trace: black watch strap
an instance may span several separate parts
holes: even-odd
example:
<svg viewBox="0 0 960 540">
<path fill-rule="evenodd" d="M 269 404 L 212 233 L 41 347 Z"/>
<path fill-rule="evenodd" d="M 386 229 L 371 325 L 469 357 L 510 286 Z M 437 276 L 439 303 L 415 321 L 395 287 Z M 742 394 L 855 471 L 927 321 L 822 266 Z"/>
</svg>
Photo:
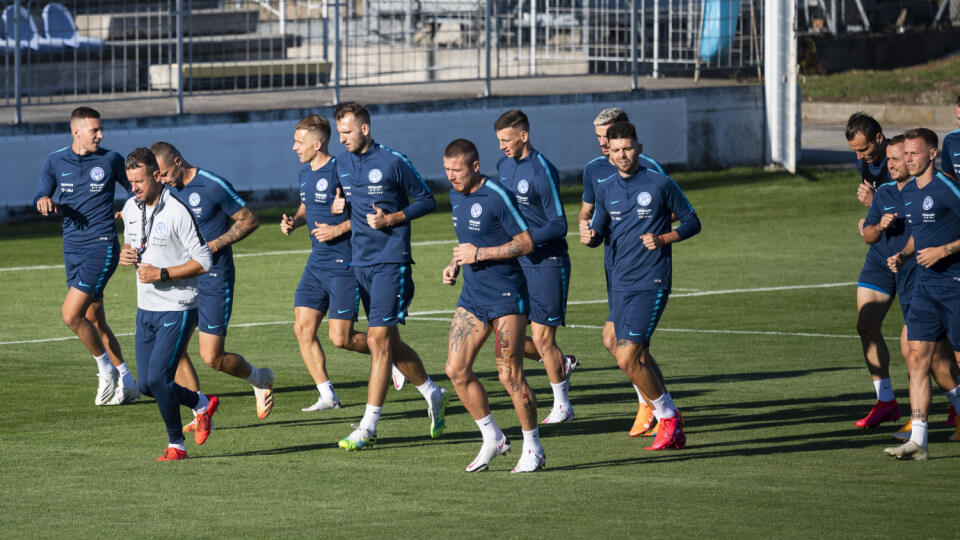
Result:
<svg viewBox="0 0 960 540">
<path fill-rule="evenodd" d="M 160 271 L 160 281 L 165 282 L 170 281 L 170 276 L 167 268 L 162 268 Z"/>
</svg>

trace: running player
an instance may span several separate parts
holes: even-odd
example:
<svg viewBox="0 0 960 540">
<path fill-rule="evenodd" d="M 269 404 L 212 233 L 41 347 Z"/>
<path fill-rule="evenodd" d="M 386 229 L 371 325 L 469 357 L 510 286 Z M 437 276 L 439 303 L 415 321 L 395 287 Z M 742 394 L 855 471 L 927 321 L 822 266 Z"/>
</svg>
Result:
<svg viewBox="0 0 960 540">
<path fill-rule="evenodd" d="M 621 108 L 608 108 L 601 111 L 593 121 L 594 129 L 602 154 L 585 165 L 583 175 L 583 192 L 581 208 L 578 218 L 579 227 L 581 231 L 588 228 L 595 204 L 595 192 L 602 184 L 618 174 L 618 169 L 609 156 L 609 147 L 606 133 L 610 126 L 617 122 L 629 122 L 628 116 Z M 613 250 L 608 247 L 606 238 L 604 244 L 604 264 L 608 301 L 608 317 L 603 327 L 602 334 L 603 344 L 612 356 L 616 357 L 616 337 L 612 315 L 609 309 L 610 289 L 610 272 L 612 268 Z M 629 433 L 631 437 L 642 436 L 654 436 L 656 432 L 656 423 L 652 408 L 645 402 L 639 389 L 634 385 L 638 400 L 638 411 Z M 664 169 L 656 160 L 642 153 L 642 144 L 640 144 L 641 153 L 638 157 L 641 166 L 655 171 L 666 176 Z M 640 360 L 652 370 L 663 384 L 663 377 L 659 367 L 649 350 L 645 349 Z"/>
<path fill-rule="evenodd" d="M 874 191 L 880 185 L 891 181 L 885 161 L 886 157 L 885 149 L 887 142 L 880 125 L 873 117 L 862 112 L 857 112 L 849 117 L 845 132 L 845 137 L 851 150 L 855 152 L 857 158 L 856 166 L 862 180 L 858 187 L 857 195 L 862 204 L 868 208 L 871 204 Z"/>
<path fill-rule="evenodd" d="M 483 441 L 480 451 L 466 472 L 486 471 L 492 459 L 510 450 L 510 440 L 500 429 L 492 415 L 486 391 L 473 370 L 476 357 L 492 330 L 495 334 L 495 355 L 499 379 L 510 396 L 520 423 L 524 439 L 522 455 L 513 472 L 531 472 L 541 469 L 545 463 L 545 454 L 539 440 L 535 394 L 525 379 L 522 366 L 526 326 L 526 285 L 517 257 L 533 253 L 533 241 L 525 223 L 505 190 L 495 181 L 490 181 L 479 173 L 479 154 L 473 142 L 457 138 L 444 150 L 444 167 L 452 188 L 450 195 L 453 225 L 458 239 L 450 264 L 443 269 L 442 278 L 445 284 L 454 285 L 459 271 L 463 268 L 464 282 L 450 329 L 446 373 L 453 384 L 461 401 L 480 429 Z"/>
<path fill-rule="evenodd" d="M 951 132 L 944 137 L 941 155 L 941 170 L 955 181 L 960 180 L 960 128 Z M 960 96 L 958 96 L 955 105 L 955 117 L 958 127 L 960 127 Z"/>
<path fill-rule="evenodd" d="M 447 390 L 437 386 L 427 374 L 417 353 L 400 339 L 397 325 L 404 322 L 414 291 L 411 266 L 410 222 L 434 210 L 437 204 L 429 187 L 404 155 L 373 141 L 369 113 L 361 104 L 346 102 L 336 107 L 335 118 L 341 142 L 347 149 L 336 158 L 336 168 L 343 191 L 343 211 L 349 212 L 352 235 L 352 260 L 368 320 L 367 343 L 372 358 L 365 413 L 358 428 L 338 443 L 341 448 L 356 450 L 370 448 L 376 441 L 377 423 L 381 413 L 392 363 L 416 386 L 428 403 L 431 438 L 439 438 L 445 426 L 444 414 L 448 399 Z"/>
<path fill-rule="evenodd" d="M 334 346 L 369 355 L 365 334 L 353 330 L 359 307 L 359 289 L 351 264 L 350 222 L 347 216 L 331 214 L 330 208 L 339 189 L 335 168 L 335 159 L 327 152 L 332 129 L 326 119 L 312 114 L 302 119 L 295 128 L 293 149 L 304 166 L 299 173 L 300 205 L 293 217 L 283 214 L 280 226 L 282 234 L 289 235 L 296 228 L 305 225 L 310 227 L 312 250 L 295 293 L 295 319 L 294 328 L 303 360 L 320 394 L 316 402 L 301 410 L 310 411 L 340 408 L 340 403 L 326 369 L 326 357 L 316 333 L 324 316 L 329 313 L 329 337 Z"/>
<path fill-rule="evenodd" d="M 530 230 L 535 246 L 534 252 L 518 258 L 526 280 L 530 302 L 531 345 L 525 345 L 527 355 L 542 358 L 553 392 L 553 407 L 543 423 L 560 423 L 575 417 L 569 397 L 569 380 L 566 359 L 556 343 L 557 327 L 564 324 L 570 273 L 570 262 L 566 244 L 567 221 L 558 190 L 558 175 L 555 167 L 541 154 L 534 149 L 530 141 L 528 117 L 521 111 L 514 109 L 503 113 L 494 124 L 499 146 L 505 155 L 497 164 L 500 182 L 513 198 Z"/>
<path fill-rule="evenodd" d="M 935 363 L 953 364 L 947 358 L 938 359 L 935 353 L 938 341 L 946 337 L 953 346 L 956 358 L 960 358 L 960 252 L 960 188 L 933 166 L 937 153 L 937 135 L 928 129 L 918 128 L 905 132 L 904 155 L 907 169 L 914 177 L 900 191 L 913 240 L 892 262 L 901 263 L 915 252 L 918 269 L 907 319 L 909 345 L 908 370 L 910 378 L 911 430 L 910 439 L 902 445 L 885 449 L 886 454 L 898 459 L 927 459 L 927 420 L 931 391 L 928 374 Z M 951 389 L 946 393 L 954 407 L 960 409 L 960 386 L 950 380 Z"/>
<path fill-rule="evenodd" d="M 269 368 L 257 369 L 241 355 L 225 351 L 225 340 L 234 302 L 235 270 L 231 246 L 251 233 L 260 226 L 258 218 L 228 181 L 206 170 L 195 167 L 185 161 L 180 151 L 170 143 L 156 142 L 151 148 L 158 162 L 162 181 L 171 188 L 170 192 L 188 206 L 198 223 L 213 257 L 212 267 L 198 278 L 198 338 L 200 355 L 206 365 L 213 369 L 247 381 L 252 385 L 255 394 L 257 415 L 262 420 L 269 415 L 273 406 L 273 371 Z M 177 373 L 177 383 L 199 392 L 198 379 L 185 349 Z M 192 421 L 185 429 L 191 432 L 196 426 Z"/>
<path fill-rule="evenodd" d="M 119 247 L 114 220 L 113 204 L 116 184 L 129 188 L 124 168 L 124 158 L 118 153 L 102 148 L 103 131 L 99 113 L 90 107 L 80 107 L 73 110 L 70 121 L 72 144 L 56 151 L 47 156 L 33 205 L 41 215 L 62 215 L 63 250 L 68 290 L 61 309 L 62 319 L 94 357 L 99 367 L 99 383 L 94 405 L 114 405 L 134 402 L 139 396 L 136 383 L 122 357 L 120 345 L 106 320 L 102 293 L 118 262 Z M 59 192 L 58 204 L 51 199 L 55 191 Z"/>
<path fill-rule="evenodd" d="M 176 360 L 184 352 L 197 322 L 197 277 L 210 269 L 212 262 L 211 254 L 189 209 L 163 185 L 154 155 L 148 148 L 137 148 L 128 155 L 125 164 L 134 195 L 125 204 L 122 214 L 125 225 L 124 242 L 119 261 L 124 266 L 136 266 L 137 284 L 136 353 L 141 392 L 155 399 L 168 432 L 168 447 L 157 461 L 173 461 L 187 458 L 182 430 L 179 405 L 189 406 L 197 415 L 194 441 L 202 445 L 210 434 L 212 418 L 218 406 L 218 396 L 207 397 L 174 383 Z"/>
<path fill-rule="evenodd" d="M 611 156 L 618 169 L 618 174 L 597 191 L 595 210 L 589 228 L 581 232 L 581 243 L 595 248 L 607 237 L 614 252 L 610 286 L 611 304 L 617 341 L 616 358 L 618 365 L 653 407 L 659 424 L 656 438 L 648 450 L 659 450 L 684 447 L 686 439 L 682 426 L 682 419 L 663 383 L 650 368 L 640 361 L 643 351 L 649 347 L 651 338 L 667 302 L 672 285 L 672 249 L 670 244 L 684 240 L 698 233 L 701 227 L 698 217 L 680 188 L 670 178 L 640 166 L 639 159 L 640 149 L 634 126 L 627 122 L 614 124 L 607 131 Z M 676 216 L 681 222 L 676 230 L 671 230 L 672 216 Z"/>
</svg>

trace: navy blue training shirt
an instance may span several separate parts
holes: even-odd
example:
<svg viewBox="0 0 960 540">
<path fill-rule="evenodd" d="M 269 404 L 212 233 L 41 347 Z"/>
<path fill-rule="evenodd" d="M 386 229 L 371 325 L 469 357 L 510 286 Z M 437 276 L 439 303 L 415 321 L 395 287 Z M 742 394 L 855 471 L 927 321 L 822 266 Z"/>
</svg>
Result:
<svg viewBox="0 0 960 540">
<path fill-rule="evenodd" d="M 170 191 L 189 208 L 198 222 L 202 236 L 208 243 L 222 235 L 232 226 L 232 216 L 245 207 L 245 202 L 228 181 L 208 171 L 198 168 L 195 177 L 180 190 L 174 188 Z M 208 272 L 212 274 L 220 274 L 233 270 L 232 246 L 228 246 L 213 254 L 213 263 Z"/>
<path fill-rule="evenodd" d="M 911 229 L 916 250 L 948 244 L 960 239 L 960 187 L 938 171 L 930 182 L 921 189 L 917 185 L 916 178 L 911 179 L 900 192 L 905 207 L 907 221 Z M 925 283 L 960 286 L 960 251 L 940 260 L 929 268 L 919 266 L 917 279 Z"/>
<path fill-rule="evenodd" d="M 868 162 L 865 158 L 857 160 L 855 163 L 862 180 L 868 181 L 874 189 L 885 183 L 892 181 L 886 162 L 886 150 L 887 142 L 885 139 L 878 149 L 882 158 L 876 162 Z"/>
<path fill-rule="evenodd" d="M 897 214 L 897 217 L 888 228 L 883 231 L 878 241 L 870 245 L 870 251 L 882 258 L 884 267 L 886 267 L 886 259 L 903 250 L 911 235 L 910 228 L 905 219 L 906 213 L 900 191 L 897 186 L 896 182 L 888 182 L 878 187 L 874 195 L 873 201 L 866 216 L 865 225 L 877 225 L 884 214 Z"/>
<path fill-rule="evenodd" d="M 504 157 L 499 160 L 497 167 L 501 184 L 509 191 L 527 224 L 535 246 L 534 252 L 519 259 L 521 265 L 528 266 L 543 264 L 553 266 L 560 266 L 567 251 L 566 235 L 567 231 L 567 221 L 558 190 L 558 174 L 556 168 L 537 151 L 533 149 L 528 156 L 520 160 Z"/>
<path fill-rule="evenodd" d="M 608 156 L 601 155 L 593 159 L 585 165 L 582 179 L 583 187 L 583 192 L 582 201 L 591 204 L 595 204 L 595 191 L 598 185 L 604 179 L 618 173 L 618 169 L 609 160 Z M 645 168 L 652 169 L 666 176 L 665 172 L 661 165 L 654 159 L 641 153 L 638 157 L 640 165 Z"/>
<path fill-rule="evenodd" d="M 300 198 L 305 207 L 306 227 L 311 230 L 319 223 L 335 226 L 341 224 L 349 219 L 348 214 L 335 215 L 331 213 L 330 206 L 335 197 L 337 188 L 340 184 L 336 175 L 336 159 L 330 159 L 325 165 L 313 171 L 308 162 L 299 172 L 299 182 Z M 311 234 L 312 249 L 308 264 L 319 269 L 346 271 L 353 272 L 350 268 L 352 259 L 350 233 L 325 242 L 320 242 Z"/>
<path fill-rule="evenodd" d="M 941 158 L 941 169 L 946 173 L 953 176 L 954 179 L 960 180 L 960 129 L 951 132 L 944 137 L 942 145 Z"/>
</svg>

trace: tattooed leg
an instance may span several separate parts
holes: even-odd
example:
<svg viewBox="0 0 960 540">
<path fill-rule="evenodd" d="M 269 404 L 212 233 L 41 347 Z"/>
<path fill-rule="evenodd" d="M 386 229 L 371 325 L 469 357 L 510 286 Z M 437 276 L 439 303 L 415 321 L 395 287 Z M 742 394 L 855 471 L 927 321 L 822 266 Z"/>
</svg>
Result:
<svg viewBox="0 0 960 540">
<path fill-rule="evenodd" d="M 490 327 L 484 325 L 470 313 L 462 308 L 458 308 L 451 323 L 448 342 L 448 357 L 445 370 L 454 387 L 461 402 L 476 421 L 490 414 L 487 393 L 473 370 L 473 364 L 479 351 L 490 332 Z"/>
<path fill-rule="evenodd" d="M 926 421 L 931 394 L 931 386 L 929 372 L 937 344 L 933 342 L 917 341 L 909 341 L 910 354 L 907 360 L 910 382 L 910 392 L 911 418 L 922 421 Z"/>
<path fill-rule="evenodd" d="M 523 352 L 523 346 L 527 319 L 524 315 L 507 315 L 494 321 L 494 330 L 496 338 L 497 369 L 501 383 L 510 395 L 523 430 L 533 430 L 537 424 L 537 405 L 535 395 L 525 379 L 522 368 Z"/>
</svg>

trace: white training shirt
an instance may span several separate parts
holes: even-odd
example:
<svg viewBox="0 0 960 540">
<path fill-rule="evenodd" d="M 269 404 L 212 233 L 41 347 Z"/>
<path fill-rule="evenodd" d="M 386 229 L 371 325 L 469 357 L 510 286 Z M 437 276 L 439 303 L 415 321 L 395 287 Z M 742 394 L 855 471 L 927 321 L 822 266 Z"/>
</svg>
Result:
<svg viewBox="0 0 960 540">
<path fill-rule="evenodd" d="M 212 256 L 189 209 L 164 187 L 155 206 L 143 208 L 134 197 L 129 198 L 123 207 L 124 243 L 135 249 L 141 248 L 141 238 L 145 230 L 149 240 L 142 254 L 141 262 L 150 264 L 158 268 L 168 268 L 184 264 L 192 259 L 200 263 L 206 273 L 212 264 Z M 138 309 L 157 312 L 180 311 L 197 308 L 197 277 L 148 284 L 137 281 Z"/>
</svg>

